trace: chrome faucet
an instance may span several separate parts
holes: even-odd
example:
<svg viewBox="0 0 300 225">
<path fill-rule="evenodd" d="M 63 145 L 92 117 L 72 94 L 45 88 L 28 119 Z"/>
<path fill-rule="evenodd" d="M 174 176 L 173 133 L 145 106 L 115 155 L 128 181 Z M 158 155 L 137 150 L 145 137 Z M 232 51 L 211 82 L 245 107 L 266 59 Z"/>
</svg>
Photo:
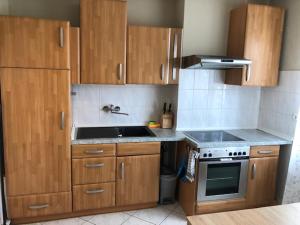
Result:
<svg viewBox="0 0 300 225">
<path fill-rule="evenodd" d="M 125 115 L 129 116 L 129 114 L 127 113 L 123 113 L 119 111 L 121 110 L 120 106 L 115 106 L 111 104 L 109 105 L 107 105 L 102 108 L 103 111 L 109 113 L 109 112 L 115 114 Z"/>
</svg>

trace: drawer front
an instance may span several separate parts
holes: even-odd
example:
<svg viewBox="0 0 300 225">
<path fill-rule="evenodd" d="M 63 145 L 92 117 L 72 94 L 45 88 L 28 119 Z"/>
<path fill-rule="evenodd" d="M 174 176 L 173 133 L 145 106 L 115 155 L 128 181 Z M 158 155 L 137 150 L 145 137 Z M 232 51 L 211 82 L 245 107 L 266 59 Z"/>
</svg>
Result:
<svg viewBox="0 0 300 225">
<path fill-rule="evenodd" d="M 252 146 L 250 152 L 250 157 L 254 158 L 267 157 L 274 157 L 279 156 L 280 148 L 280 146 Z"/>
<path fill-rule="evenodd" d="M 115 181 L 115 169 L 116 161 L 115 157 L 105 157 L 104 158 L 100 158 L 78 159 L 73 159 L 72 162 L 72 177 L 73 185 L 84 184 L 94 184 L 104 182 L 108 182 Z"/>
<path fill-rule="evenodd" d="M 116 154 L 116 144 L 99 144 L 95 145 L 91 144 L 93 145 L 72 145 L 72 158 L 93 158 L 98 157 L 115 156 Z"/>
<path fill-rule="evenodd" d="M 122 156 L 141 155 L 160 154 L 160 142 L 145 142 L 143 143 L 126 143 L 118 144 L 117 147 L 117 156 Z"/>
<path fill-rule="evenodd" d="M 99 209 L 107 207 L 111 207 L 115 206 L 115 184 L 116 183 L 113 182 L 109 183 L 96 184 L 88 185 L 81 185 L 73 186 L 73 207 L 74 211 L 77 211 L 93 209 Z"/>
<path fill-rule="evenodd" d="M 36 217 L 41 216 L 45 216 L 49 215 L 58 214 L 68 213 L 72 211 L 72 199 L 71 192 L 63 192 L 61 193 L 46 194 L 38 195 L 33 195 L 17 197 L 8 197 L 8 202 L 9 216 L 14 219 L 17 218 Z"/>
</svg>

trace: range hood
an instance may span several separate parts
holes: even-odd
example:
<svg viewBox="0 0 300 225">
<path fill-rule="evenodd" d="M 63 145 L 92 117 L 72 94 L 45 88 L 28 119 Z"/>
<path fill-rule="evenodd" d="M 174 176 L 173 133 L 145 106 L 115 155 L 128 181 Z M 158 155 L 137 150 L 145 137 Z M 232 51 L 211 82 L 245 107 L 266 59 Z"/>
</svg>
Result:
<svg viewBox="0 0 300 225">
<path fill-rule="evenodd" d="M 249 72 L 252 61 L 247 59 L 233 58 L 228 57 L 224 56 L 217 56 L 197 55 L 192 55 L 190 56 L 186 56 L 182 58 L 182 68 L 185 69 L 221 69 L 242 68 L 247 68 L 248 72 Z"/>
</svg>

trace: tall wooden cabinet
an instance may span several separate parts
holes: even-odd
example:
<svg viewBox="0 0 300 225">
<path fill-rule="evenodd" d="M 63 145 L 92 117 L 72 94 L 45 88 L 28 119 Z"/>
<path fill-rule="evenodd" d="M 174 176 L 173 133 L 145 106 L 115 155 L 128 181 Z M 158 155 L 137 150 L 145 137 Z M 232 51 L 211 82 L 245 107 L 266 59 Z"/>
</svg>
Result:
<svg viewBox="0 0 300 225">
<path fill-rule="evenodd" d="M 238 57 L 252 60 L 251 71 L 247 74 L 246 69 L 231 69 L 226 72 L 226 76 L 225 83 L 228 84 L 252 86 L 276 86 L 278 82 L 279 65 L 283 32 L 284 18 L 284 9 L 282 8 L 263 5 L 248 4 L 231 11 L 230 26 L 229 30 L 227 56 L 232 57 Z"/>
<path fill-rule="evenodd" d="M 181 53 L 181 37 L 182 29 L 160 27 L 138 26 L 129 25 L 128 29 L 127 52 L 127 84 L 174 84 L 178 83 L 178 79 Z M 174 59 L 175 56 L 178 59 Z"/>
<path fill-rule="evenodd" d="M 36 68 L 59 69 L 70 69 L 69 38 L 69 22 L 63 21 L 37 19 L 22 17 L 0 16 L 0 67 Z"/>
<path fill-rule="evenodd" d="M 70 30 L 70 60 L 71 84 L 80 84 L 80 28 L 76 27 L 71 27 Z"/>
<path fill-rule="evenodd" d="M 81 0 L 80 5 L 81 47 L 81 83 L 106 84 L 124 84 L 126 79 L 126 38 L 127 16 L 127 0 Z"/>
</svg>

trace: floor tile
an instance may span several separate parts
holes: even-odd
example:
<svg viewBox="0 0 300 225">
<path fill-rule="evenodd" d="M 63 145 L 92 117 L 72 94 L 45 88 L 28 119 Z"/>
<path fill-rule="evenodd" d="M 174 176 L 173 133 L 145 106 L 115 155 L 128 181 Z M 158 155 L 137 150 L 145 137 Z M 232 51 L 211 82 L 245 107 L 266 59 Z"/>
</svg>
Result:
<svg viewBox="0 0 300 225">
<path fill-rule="evenodd" d="M 128 219 L 131 216 L 125 213 L 110 213 L 108 214 L 103 214 L 97 215 L 92 217 L 89 221 L 90 222 L 97 225 L 120 225 Z"/>
<path fill-rule="evenodd" d="M 122 224 L 123 225 L 153 225 L 153 223 L 150 223 L 140 219 L 133 216 L 131 217 Z"/>
<path fill-rule="evenodd" d="M 159 205 L 158 207 L 166 208 L 167 209 L 171 211 L 175 210 L 176 207 L 178 207 L 178 203 L 173 203 L 173 204 Z"/>
<path fill-rule="evenodd" d="M 132 216 L 133 215 L 138 211 L 136 210 L 130 210 L 132 211 L 127 211 L 123 212 L 125 213 Z"/>
<path fill-rule="evenodd" d="M 175 213 L 173 213 L 169 215 L 161 224 L 162 225 L 187 225 L 187 221 L 185 216 Z"/>
<path fill-rule="evenodd" d="M 152 208 L 148 209 L 138 210 L 134 215 L 134 217 L 136 217 L 145 221 L 150 222 L 154 224 L 160 224 L 171 212 L 171 211 L 165 208 L 161 207 L 155 207 L 157 208 Z"/>
<path fill-rule="evenodd" d="M 185 216 L 185 213 L 180 205 L 178 204 L 173 211 L 181 215 Z"/>
<path fill-rule="evenodd" d="M 85 216 L 79 218 L 85 221 L 88 221 L 92 219 L 93 217 L 93 215 L 89 216 Z"/>
<path fill-rule="evenodd" d="M 58 220 L 46 222 L 42 222 L 42 225 L 86 225 L 90 224 L 90 223 L 79 218 L 72 218 L 68 219 Z"/>
</svg>

